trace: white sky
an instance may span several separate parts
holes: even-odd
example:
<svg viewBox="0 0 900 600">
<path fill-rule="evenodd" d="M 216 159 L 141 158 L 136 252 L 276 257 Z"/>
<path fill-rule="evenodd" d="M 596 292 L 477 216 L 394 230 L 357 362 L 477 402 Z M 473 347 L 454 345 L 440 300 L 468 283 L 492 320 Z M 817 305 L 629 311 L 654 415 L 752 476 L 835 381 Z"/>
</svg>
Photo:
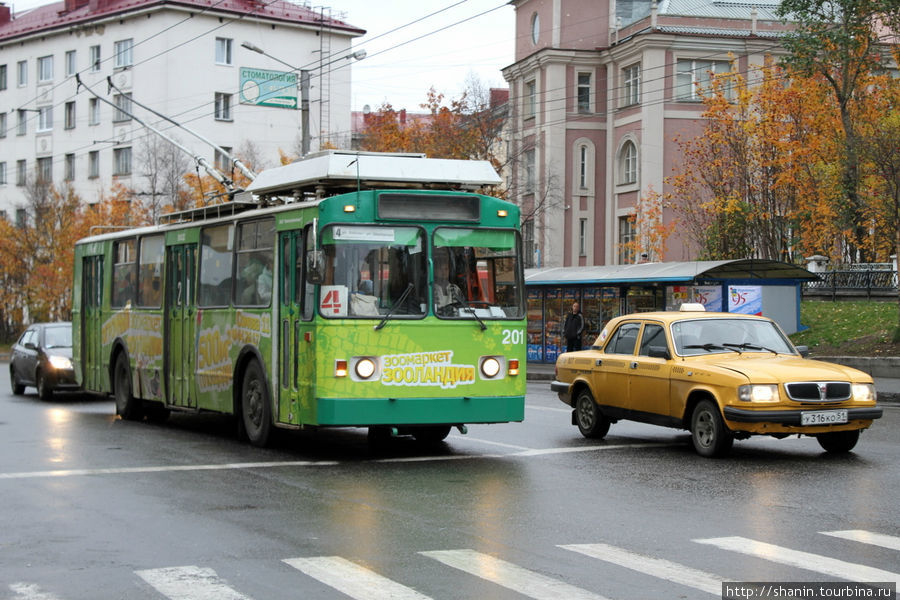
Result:
<svg viewBox="0 0 900 600">
<path fill-rule="evenodd" d="M 352 65 L 352 109 L 361 110 L 365 104 L 375 110 L 386 101 L 398 110 L 404 108 L 412 112 L 419 111 L 431 86 L 449 98 L 459 98 L 469 75 L 477 76 L 484 87 L 507 87 L 500 70 L 514 61 L 514 10 L 507 0 L 333 0 L 329 3 L 312 0 L 308 4 L 317 9 L 322 6 L 330 7 L 333 16 L 368 32 L 354 41 L 354 48 L 367 50 L 367 58 Z M 49 3 L 45 0 L 6 0 L 17 12 Z M 418 23 L 402 27 L 421 19 Z"/>
</svg>

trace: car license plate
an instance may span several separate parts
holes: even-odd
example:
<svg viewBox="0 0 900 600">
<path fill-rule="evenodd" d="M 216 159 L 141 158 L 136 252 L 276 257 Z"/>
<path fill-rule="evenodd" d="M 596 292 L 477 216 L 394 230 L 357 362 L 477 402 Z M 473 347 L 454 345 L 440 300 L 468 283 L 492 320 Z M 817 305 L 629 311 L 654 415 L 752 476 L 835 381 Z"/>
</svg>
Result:
<svg viewBox="0 0 900 600">
<path fill-rule="evenodd" d="M 827 411 L 801 412 L 801 425 L 823 425 L 847 423 L 848 419 L 848 415 L 847 410 L 831 410 Z"/>
</svg>

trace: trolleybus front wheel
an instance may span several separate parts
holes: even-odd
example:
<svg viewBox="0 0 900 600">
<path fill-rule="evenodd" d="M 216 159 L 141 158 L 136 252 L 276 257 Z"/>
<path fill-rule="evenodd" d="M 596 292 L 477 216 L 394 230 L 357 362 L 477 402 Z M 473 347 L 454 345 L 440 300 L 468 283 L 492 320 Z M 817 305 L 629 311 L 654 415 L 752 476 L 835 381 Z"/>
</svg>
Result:
<svg viewBox="0 0 900 600">
<path fill-rule="evenodd" d="M 116 407 L 116 413 L 126 420 L 141 420 L 143 416 L 143 406 L 141 401 L 132 395 L 131 375 L 129 362 L 126 354 L 123 352 L 118 355 L 116 360 L 113 374 L 114 390 L 114 395 Z"/>
<path fill-rule="evenodd" d="M 241 396 L 241 416 L 244 430 L 251 444 L 255 446 L 262 447 L 267 445 L 271 431 L 271 412 L 269 396 L 265 377 L 261 367 L 255 359 L 248 363 L 243 378 Z"/>
</svg>

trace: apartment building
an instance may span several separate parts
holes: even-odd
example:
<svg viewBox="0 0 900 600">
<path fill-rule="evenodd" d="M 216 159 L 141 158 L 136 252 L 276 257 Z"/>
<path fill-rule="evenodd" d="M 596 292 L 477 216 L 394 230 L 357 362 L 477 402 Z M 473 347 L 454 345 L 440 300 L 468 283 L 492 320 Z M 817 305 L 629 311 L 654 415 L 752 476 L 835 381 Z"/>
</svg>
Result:
<svg viewBox="0 0 900 600">
<path fill-rule="evenodd" d="M 624 251 L 622 244 L 637 235 L 630 216 L 641 194 L 668 191 L 665 180 L 680 160 L 676 136 L 694 136 L 702 129 L 697 117 L 704 111 L 697 92 L 716 74 L 730 70 L 730 60 L 752 80 L 755 67 L 763 64 L 767 54 L 779 55 L 778 36 L 786 26 L 776 18 L 777 1 L 736 0 L 512 0 L 516 11 L 516 62 L 502 70 L 511 90 L 510 152 L 513 157 L 512 196 L 534 220 L 524 223 L 524 238 L 532 267 L 620 264 L 649 260 L 693 260 L 677 232 L 669 241 L 666 256 L 644 256 Z M 666 210 L 663 221 L 670 224 L 674 216 Z"/>
<path fill-rule="evenodd" d="M 229 154 L 253 153 L 252 159 L 270 166 L 278 165 L 279 151 L 294 155 L 301 139 L 300 70 L 310 75 L 310 150 L 314 151 L 324 144 L 349 145 L 351 41 L 366 32 L 332 16 L 330 9 L 312 8 L 285 1 L 229 0 L 66 0 L 13 14 L 9 6 L 0 1 L 0 211 L 10 219 L 27 217 L 27 184 L 38 179 L 72 187 L 86 203 L 96 202 L 117 183 L 145 194 L 152 168 L 151 155 L 159 140 L 144 124 L 158 129 L 182 145 L 191 171 L 200 157 L 228 174 L 233 167 L 226 154 L 138 105 L 142 104 L 191 129 Z"/>
</svg>

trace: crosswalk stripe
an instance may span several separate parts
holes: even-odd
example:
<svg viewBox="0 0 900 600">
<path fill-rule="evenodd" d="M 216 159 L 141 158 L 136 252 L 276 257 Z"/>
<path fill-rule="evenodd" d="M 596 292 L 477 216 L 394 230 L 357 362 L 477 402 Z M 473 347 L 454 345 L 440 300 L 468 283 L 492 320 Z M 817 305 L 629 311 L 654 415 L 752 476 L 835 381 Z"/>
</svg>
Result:
<svg viewBox="0 0 900 600">
<path fill-rule="evenodd" d="M 136 571 L 136 574 L 158 591 L 172 600 L 253 600 L 248 596 L 243 595 L 222 582 L 214 570 L 195 566 L 184 566 Z"/>
<path fill-rule="evenodd" d="M 17 595 L 12 598 L 12 600 L 58 600 L 57 596 L 47 592 L 42 591 L 40 587 L 35 584 L 27 583 L 15 583 L 9 585 L 9 589 Z"/>
<path fill-rule="evenodd" d="M 863 530 L 842 530 L 840 531 L 824 531 L 819 533 L 830 536 L 850 540 L 900 551 L 900 537 L 876 533 Z"/>
<path fill-rule="evenodd" d="M 577 587 L 528 570 L 495 557 L 468 549 L 442 551 L 428 551 L 419 553 L 452 567 L 500 585 L 536 600 L 557 600 L 562 597 L 568 600 L 606 600 L 605 598 Z"/>
<path fill-rule="evenodd" d="M 338 556 L 324 556 L 322 557 L 298 558 L 283 559 L 284 562 L 323 583 L 357 600 L 431 600 L 427 597 L 413 589 L 400 584 L 357 564 Z"/>
<path fill-rule="evenodd" d="M 736 536 L 693 540 L 698 543 L 712 545 L 727 550 L 733 551 L 800 568 L 805 569 L 856 582 L 900 582 L 900 574 L 824 556 L 791 549 L 751 539 Z"/>
<path fill-rule="evenodd" d="M 579 553 L 649 575 L 703 591 L 718 596 L 722 594 L 722 582 L 725 578 L 676 563 L 635 553 L 625 549 L 601 543 L 589 544 L 559 545 L 561 548 Z"/>
</svg>

